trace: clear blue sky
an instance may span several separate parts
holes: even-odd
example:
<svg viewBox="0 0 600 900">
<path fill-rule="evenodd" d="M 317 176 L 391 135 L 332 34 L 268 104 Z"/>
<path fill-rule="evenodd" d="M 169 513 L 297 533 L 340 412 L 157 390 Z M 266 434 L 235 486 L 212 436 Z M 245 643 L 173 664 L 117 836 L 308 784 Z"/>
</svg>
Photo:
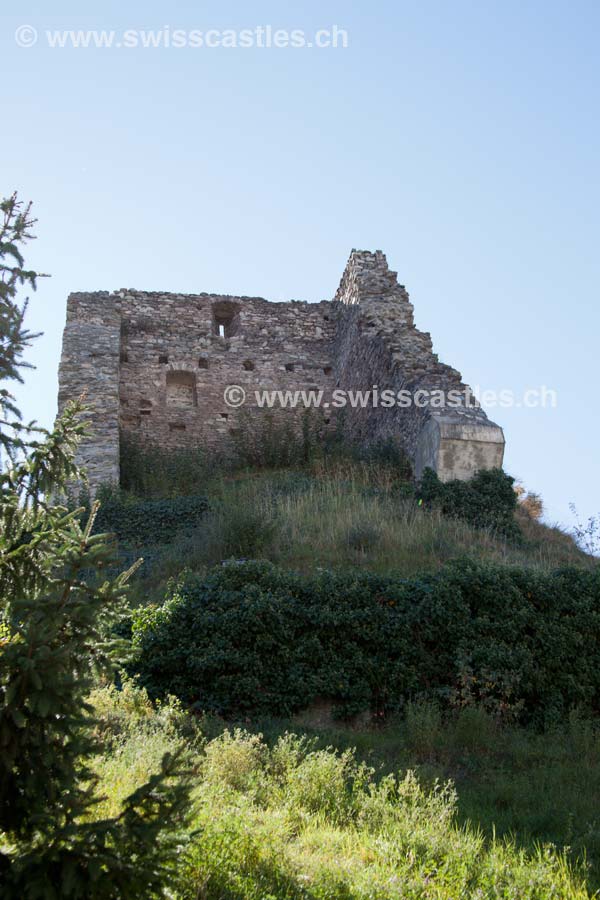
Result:
<svg viewBox="0 0 600 900">
<path fill-rule="evenodd" d="M 569 501 L 575 501 L 584 516 L 600 510 L 598 387 L 600 246 L 599 3 L 582 1 L 330 2 L 101 2 L 20 4 L 20 13 L 1 18 L 0 49 L 3 89 L 0 161 L 3 193 L 16 189 L 35 203 L 39 237 L 30 254 L 31 262 L 52 274 L 32 300 L 30 323 L 46 332 L 29 356 L 37 367 L 20 398 L 26 414 L 48 425 L 54 417 L 61 334 L 69 291 L 131 287 L 189 292 L 210 291 L 313 300 L 332 297 L 351 248 L 382 249 L 412 295 L 418 327 L 432 332 L 435 349 L 473 385 L 519 391 L 544 385 L 558 391 L 558 408 L 490 410 L 507 437 L 506 468 L 545 497 L 548 518 L 570 524 Z M 348 49 L 50 49 L 41 37 L 33 48 L 18 48 L 14 36 L 17 25 L 46 29 L 252 28 L 260 24 L 311 32 L 337 24 L 349 32 Z"/>
</svg>

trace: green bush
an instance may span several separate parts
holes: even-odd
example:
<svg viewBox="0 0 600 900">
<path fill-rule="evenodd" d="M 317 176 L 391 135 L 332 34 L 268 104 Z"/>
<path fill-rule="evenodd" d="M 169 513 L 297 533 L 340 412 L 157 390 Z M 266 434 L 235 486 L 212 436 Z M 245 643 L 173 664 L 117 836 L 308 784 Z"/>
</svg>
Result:
<svg viewBox="0 0 600 900">
<path fill-rule="evenodd" d="M 199 525 L 209 505 L 205 496 L 183 496 L 170 499 L 140 500 L 120 492 L 108 489 L 98 493 L 101 504 L 95 523 L 95 532 L 100 533 L 111 532 L 121 541 L 137 546 L 148 544 L 164 544 L 170 542 L 178 532 Z"/>
<path fill-rule="evenodd" d="M 436 574 L 408 580 L 366 574 L 321 572 L 307 579 L 265 563 L 226 564 L 203 578 L 191 576 L 173 591 L 163 606 L 138 610 L 134 623 L 134 639 L 139 649 L 138 668 L 144 685 L 155 694 L 172 693 L 206 711 L 228 715 L 253 713 L 283 715 L 306 707 L 318 699 L 329 698 L 340 717 L 352 716 L 369 708 L 380 715 L 400 709 L 413 696 L 460 708 L 477 704 L 495 718 L 550 724 L 577 705 L 596 711 L 600 705 L 600 571 L 564 570 L 551 574 L 458 561 Z"/>
<path fill-rule="evenodd" d="M 464 520 L 479 528 L 488 528 L 515 540 L 520 539 L 520 530 L 514 518 L 514 513 L 517 507 L 518 499 L 513 487 L 515 480 L 501 469 L 482 470 L 466 481 L 456 480 L 442 482 L 434 471 L 428 467 L 425 471 L 419 487 L 419 498 L 427 505 L 437 506 L 445 516 Z"/>
</svg>

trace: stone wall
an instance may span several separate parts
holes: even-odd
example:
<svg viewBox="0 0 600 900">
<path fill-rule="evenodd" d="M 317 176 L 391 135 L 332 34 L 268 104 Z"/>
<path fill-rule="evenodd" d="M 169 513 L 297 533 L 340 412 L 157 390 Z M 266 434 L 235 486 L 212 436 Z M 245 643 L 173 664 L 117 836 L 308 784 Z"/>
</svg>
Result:
<svg viewBox="0 0 600 900">
<path fill-rule="evenodd" d="M 115 298 L 121 317 L 120 364 L 120 419 L 122 430 L 166 447 L 199 446 L 216 449 L 226 449 L 242 419 L 257 412 L 253 399 L 254 390 L 326 388 L 331 381 L 331 352 L 334 330 L 327 303 L 271 303 L 261 298 L 239 297 L 203 294 L 193 295 L 131 292 L 119 292 Z M 238 385 L 246 391 L 247 403 L 243 410 L 232 409 L 224 402 L 224 390 L 229 385 Z"/>
<path fill-rule="evenodd" d="M 333 353 L 339 385 L 346 390 L 372 385 L 398 393 L 404 391 L 420 401 L 407 407 L 398 405 L 388 409 L 369 405 L 364 408 L 345 408 L 344 425 L 349 434 L 364 440 L 393 437 L 399 441 L 412 461 L 417 479 L 427 466 L 434 468 L 442 479 L 468 478 L 477 470 L 503 465 L 504 437 L 501 428 L 490 421 L 482 409 L 469 403 L 468 388 L 458 371 L 439 361 L 433 350 L 430 334 L 417 329 L 414 323 L 413 306 L 403 285 L 398 285 L 397 274 L 389 269 L 385 254 L 353 251 L 334 300 L 341 309 Z M 464 400 L 452 407 L 436 408 L 436 392 L 447 397 L 452 392 Z M 432 402 L 424 402 L 429 395 Z"/>
<path fill-rule="evenodd" d="M 349 439 L 366 442 L 384 437 L 399 441 L 413 462 L 418 477 L 426 464 L 436 469 L 442 478 L 471 476 L 477 469 L 501 464 L 504 444 L 502 432 L 480 409 L 439 410 L 432 407 L 372 407 L 338 409 L 330 402 L 333 390 L 431 390 L 465 389 L 459 372 L 440 362 L 432 350 L 431 337 L 415 328 L 412 304 L 381 252 L 352 252 L 334 301 L 273 303 L 260 298 L 207 294 L 187 295 L 129 290 L 70 295 L 59 377 L 59 408 L 85 391 L 93 433 L 82 447 L 81 461 L 87 466 L 91 486 L 118 480 L 119 432 L 168 448 L 200 446 L 225 452 L 234 442 L 236 429 L 264 421 L 265 411 L 256 406 L 254 390 L 324 391 L 325 403 L 312 413 L 325 428 L 339 427 Z M 226 406 L 224 391 L 229 384 L 245 388 L 247 401 L 242 411 Z M 271 415 L 298 421 L 302 406 L 294 410 L 276 408 Z"/>
<path fill-rule="evenodd" d="M 58 408 L 60 412 L 67 402 L 84 396 L 88 411 L 86 416 L 90 436 L 81 444 L 79 462 L 86 468 L 91 486 L 118 481 L 119 463 L 120 365 L 119 361 L 121 317 L 114 295 L 103 292 L 93 293 L 73 293 L 68 297 L 66 323 L 64 331 L 59 376 Z"/>
</svg>

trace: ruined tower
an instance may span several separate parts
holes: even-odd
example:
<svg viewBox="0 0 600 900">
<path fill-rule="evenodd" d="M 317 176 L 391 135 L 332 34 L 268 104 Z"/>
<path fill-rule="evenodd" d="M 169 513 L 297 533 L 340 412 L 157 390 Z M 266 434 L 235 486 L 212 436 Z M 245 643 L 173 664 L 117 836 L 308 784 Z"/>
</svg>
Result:
<svg viewBox="0 0 600 900">
<path fill-rule="evenodd" d="M 352 251 L 334 300 L 316 303 L 267 301 L 262 298 L 207 294 L 188 295 L 130 290 L 70 294 L 59 374 L 59 408 L 85 392 L 91 433 L 79 451 L 93 490 L 105 482 L 118 482 L 120 435 L 125 434 L 167 449 L 193 445 L 226 452 L 242 416 L 259 418 L 265 415 L 255 392 L 322 392 L 322 401 L 314 411 L 327 427 L 341 427 L 350 439 L 363 442 L 389 438 L 398 441 L 412 461 L 416 477 L 429 465 L 444 479 L 469 477 L 478 470 L 502 465 L 504 434 L 472 401 L 458 371 L 440 362 L 433 352 L 430 335 L 416 329 L 410 298 L 381 252 Z M 227 404 L 224 391 L 231 384 L 244 389 L 246 401 L 242 409 Z M 373 393 L 368 403 L 353 405 L 346 395 L 358 391 Z M 304 407 L 279 408 L 276 403 L 270 412 L 279 416 L 298 416 Z M 396 399 L 388 404 L 373 403 L 374 386 L 379 394 L 388 390 Z"/>
</svg>

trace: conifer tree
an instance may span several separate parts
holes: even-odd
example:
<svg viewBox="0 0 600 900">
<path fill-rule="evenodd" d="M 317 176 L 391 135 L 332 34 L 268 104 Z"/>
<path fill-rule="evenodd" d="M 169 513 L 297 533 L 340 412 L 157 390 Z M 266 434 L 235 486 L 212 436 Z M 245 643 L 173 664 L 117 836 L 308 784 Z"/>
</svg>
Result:
<svg viewBox="0 0 600 900">
<path fill-rule="evenodd" d="M 74 461 L 76 447 L 82 435 L 81 403 L 71 404 L 49 432 L 24 426 L 6 381 L 22 380 L 23 354 L 35 336 L 25 328 L 26 303 L 17 300 L 19 286 L 36 286 L 37 273 L 25 269 L 21 246 L 31 237 L 31 210 L 14 195 L 0 204 L 4 219 L 0 231 L 0 440 L 9 460 L 0 476 L 0 896 L 5 900 L 55 900 L 60 897 L 99 900 L 160 897 L 176 860 L 189 797 L 181 756 L 164 756 L 161 770 L 127 799 L 119 816 L 98 820 L 93 809 L 100 790 L 88 768 L 91 755 L 98 751 L 93 734 L 93 716 L 86 699 L 98 674 L 110 679 L 127 655 L 127 642 L 115 636 L 115 627 L 127 612 L 126 599 L 128 572 L 115 578 L 103 574 L 114 561 L 109 536 L 92 534 L 95 506 L 86 524 L 81 524 L 81 510 L 70 510 L 55 498 L 65 494 L 69 480 L 81 478 Z"/>
<path fill-rule="evenodd" d="M 21 369 L 31 367 L 23 358 L 23 353 L 37 335 L 27 330 L 24 323 L 27 306 L 27 298 L 20 303 L 17 296 L 19 288 L 25 285 L 35 290 L 37 286 L 37 279 L 42 276 L 35 271 L 26 269 L 21 248 L 25 243 L 33 239 L 32 231 L 35 221 L 31 216 L 31 203 L 23 205 L 14 192 L 11 196 L 0 201 L 0 448 L 11 456 L 17 447 L 22 447 L 21 432 L 32 431 L 21 426 L 21 415 L 15 404 L 15 399 L 6 386 L 7 381 L 23 382 Z"/>
</svg>

